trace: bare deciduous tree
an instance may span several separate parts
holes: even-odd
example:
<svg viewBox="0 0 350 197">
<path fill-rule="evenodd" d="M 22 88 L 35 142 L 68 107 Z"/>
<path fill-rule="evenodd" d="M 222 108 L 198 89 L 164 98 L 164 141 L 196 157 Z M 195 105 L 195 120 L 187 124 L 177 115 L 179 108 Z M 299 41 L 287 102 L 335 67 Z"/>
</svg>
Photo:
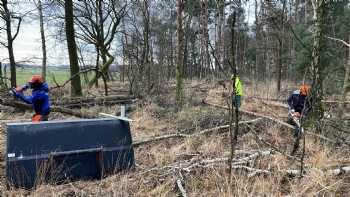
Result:
<svg viewBox="0 0 350 197">
<path fill-rule="evenodd" d="M 18 16 L 17 16 L 10 11 L 8 5 L 8 1 L 6 0 L 1 0 L 0 3 L 0 19 L 2 19 L 5 23 L 5 27 L 0 27 L 0 30 L 4 30 L 6 31 L 7 39 L 7 43 L 1 42 L 0 43 L 1 45 L 5 46 L 8 50 L 9 58 L 10 62 L 11 80 L 11 87 L 15 87 L 17 86 L 16 73 L 16 64 L 14 54 L 13 43 L 17 36 L 18 36 L 22 20 L 22 17 Z M 13 35 L 12 28 L 12 21 L 13 19 L 17 20 L 17 25 L 15 33 Z"/>
<path fill-rule="evenodd" d="M 73 4 L 72 0 L 65 0 L 65 5 L 64 3 L 65 11 L 65 29 L 66 33 L 68 50 L 70 65 L 70 75 L 72 76 L 76 76 L 72 79 L 71 84 L 71 95 L 74 96 L 82 96 L 82 90 L 80 77 L 81 76 L 77 74 L 80 72 L 80 68 L 78 63 L 78 59 L 77 48 L 75 38 L 74 21 L 73 8 Z"/>
</svg>

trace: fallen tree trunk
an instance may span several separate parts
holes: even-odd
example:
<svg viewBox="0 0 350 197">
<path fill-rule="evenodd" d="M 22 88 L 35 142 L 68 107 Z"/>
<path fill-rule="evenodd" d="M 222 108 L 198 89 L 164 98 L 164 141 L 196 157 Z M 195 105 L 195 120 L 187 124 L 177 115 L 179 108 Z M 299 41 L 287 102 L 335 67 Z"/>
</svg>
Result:
<svg viewBox="0 0 350 197">
<path fill-rule="evenodd" d="M 221 166 L 225 166 L 229 160 L 229 157 L 220 157 L 222 158 L 202 159 L 192 159 L 183 161 L 179 161 L 167 166 L 159 167 L 155 167 L 139 173 L 144 174 L 154 171 L 162 171 L 162 174 L 170 175 L 176 171 L 182 171 L 190 173 L 193 169 L 200 168 L 209 168 Z M 251 177 L 263 174 L 268 175 L 280 174 L 284 174 L 295 177 L 300 176 L 300 170 L 290 169 L 270 169 L 268 170 L 255 168 L 253 167 L 247 166 L 247 164 L 251 163 L 257 159 L 258 157 L 262 157 L 272 155 L 276 151 L 270 150 L 266 150 L 264 151 L 259 151 L 248 156 L 241 158 L 235 158 L 231 164 L 233 169 L 240 169 L 245 170 L 249 173 L 247 177 Z M 350 166 L 343 166 L 343 167 L 332 169 L 320 169 L 309 167 L 305 170 L 303 172 L 304 175 L 311 173 L 313 169 L 320 171 L 322 175 L 338 176 L 341 175 L 350 174 Z"/>
<path fill-rule="evenodd" d="M 190 172 L 193 168 L 197 168 L 201 167 L 205 168 L 217 166 L 226 165 L 230 158 L 228 157 L 222 157 L 218 158 L 206 159 L 197 158 L 193 158 L 189 160 L 184 160 L 176 162 L 166 166 L 160 167 L 155 167 L 139 173 L 141 174 L 145 174 L 154 171 L 163 171 L 163 170 L 169 173 L 170 172 L 175 172 L 176 170 L 180 170 Z M 232 162 L 232 166 L 245 164 L 250 162 L 261 156 L 267 156 L 273 154 L 273 150 L 264 150 L 262 151 L 257 151 L 245 157 L 239 158 L 234 158 Z"/>
<path fill-rule="evenodd" d="M 61 98 L 58 100 L 53 100 L 53 102 L 52 103 L 56 105 L 62 105 L 87 104 L 94 103 L 98 104 L 102 104 L 106 102 L 132 102 L 133 98 L 134 99 L 136 98 L 134 96 L 126 95 L 112 95 L 114 96 L 96 97 L 90 97 L 72 98 Z"/>
<path fill-rule="evenodd" d="M 89 102 L 73 103 L 75 102 L 70 103 L 70 102 L 63 104 L 59 104 L 55 102 L 53 104 L 57 106 L 58 105 L 64 106 L 66 108 L 78 108 L 85 107 L 100 106 L 104 106 L 121 105 L 130 104 L 134 102 L 133 100 L 117 100 L 115 101 L 107 101 L 95 102 L 93 101 Z"/>
<path fill-rule="evenodd" d="M 64 114 L 66 114 L 74 116 L 81 118 L 86 118 L 90 119 L 98 117 L 97 116 L 91 113 L 87 112 L 83 112 L 75 110 L 72 110 L 67 108 L 55 106 L 52 106 L 51 108 L 51 112 L 58 112 Z"/>
<path fill-rule="evenodd" d="M 254 99 L 268 101 L 275 101 L 279 102 L 286 103 L 287 99 L 280 99 L 266 98 L 255 96 L 249 96 L 244 98 L 250 99 Z M 342 101 L 330 100 L 322 100 L 323 103 L 330 104 L 335 104 L 342 103 Z M 343 103 L 347 104 L 350 104 L 350 101 L 346 101 Z"/>
<path fill-rule="evenodd" d="M 322 170 L 322 174 L 324 175 L 337 176 L 341 175 L 350 174 L 350 166 L 346 166 L 342 167 L 334 169 Z M 244 169 L 248 171 L 252 171 L 253 172 L 249 174 L 248 177 L 252 177 L 260 174 L 264 174 L 271 175 L 275 174 L 273 171 L 258 169 L 245 166 L 235 166 L 232 168 L 240 169 Z M 275 172 L 280 173 L 285 173 L 291 176 L 297 177 L 295 176 L 300 176 L 300 170 L 288 169 L 284 169 L 286 170 L 278 170 Z M 305 175 L 306 174 L 310 174 L 312 170 L 313 169 L 308 169 L 302 173 Z M 317 169 L 318 171 L 320 170 L 318 169 Z"/>
<path fill-rule="evenodd" d="M 239 110 L 243 113 L 248 115 L 252 115 L 252 116 L 264 118 L 276 123 L 289 129 L 295 129 L 295 127 L 294 126 L 282 121 L 275 118 L 270 117 L 266 115 L 254 112 L 252 112 L 244 110 Z M 310 132 L 306 132 L 305 131 L 306 135 L 310 135 L 322 139 L 331 143 L 338 143 L 337 141 L 333 140 L 330 139 L 321 135 L 312 133 Z M 229 110 L 227 107 L 215 104 L 213 104 L 203 101 L 203 103 L 204 103 L 211 106 L 218 108 Z"/>
<path fill-rule="evenodd" d="M 289 124 L 272 117 L 262 114 L 241 109 L 240 112 L 244 113 L 242 114 L 252 115 L 252 116 L 264 118 L 272 121 L 282 125 L 289 128 L 294 129 L 294 126 L 293 126 Z M 209 103 L 205 101 L 203 101 L 203 103 L 214 107 L 228 110 L 230 109 L 227 107 L 215 104 Z"/>
<path fill-rule="evenodd" d="M 186 138 L 200 135 L 204 135 L 214 131 L 218 131 L 219 132 L 229 128 L 229 125 L 222 125 L 224 126 L 220 126 L 213 128 L 203 130 L 197 133 L 190 134 L 176 133 L 160 136 L 152 137 L 149 139 L 142 140 L 138 141 L 136 140 L 133 144 L 134 147 L 136 147 L 147 144 L 169 139 L 180 138 Z M 261 120 L 261 118 L 256 118 L 258 119 L 255 119 L 247 121 L 242 121 L 238 123 L 240 124 L 250 124 L 255 123 Z"/>
<path fill-rule="evenodd" d="M 57 112 L 74 116 L 81 118 L 95 118 L 96 116 L 90 113 L 86 112 L 83 113 L 83 112 L 66 108 L 57 106 L 51 106 L 51 112 Z M 30 105 L 20 102 L 13 100 L 9 101 L 9 100 L 0 99 L 0 105 L 8 106 L 17 108 L 25 110 L 33 110 L 32 105 Z"/>
<path fill-rule="evenodd" d="M 181 196 L 183 197 L 187 197 L 187 193 L 182 184 L 181 180 L 179 179 L 177 179 L 176 182 L 177 187 L 181 193 Z"/>
</svg>

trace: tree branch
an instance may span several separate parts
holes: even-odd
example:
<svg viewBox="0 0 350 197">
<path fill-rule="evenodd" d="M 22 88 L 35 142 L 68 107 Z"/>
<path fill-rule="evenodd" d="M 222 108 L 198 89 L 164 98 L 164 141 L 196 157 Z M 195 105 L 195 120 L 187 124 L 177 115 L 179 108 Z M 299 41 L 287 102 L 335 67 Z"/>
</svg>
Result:
<svg viewBox="0 0 350 197">
<path fill-rule="evenodd" d="M 328 37 L 328 39 L 336 41 L 341 43 L 346 46 L 350 48 L 350 44 L 343 40 L 336 38 L 326 36 L 327 39 Z"/>
<path fill-rule="evenodd" d="M 16 32 L 14 36 L 12 37 L 12 41 L 14 41 L 18 35 L 19 33 L 20 26 L 22 21 L 22 18 L 17 16 L 13 16 L 13 18 L 17 19 L 18 21 Z"/>
</svg>

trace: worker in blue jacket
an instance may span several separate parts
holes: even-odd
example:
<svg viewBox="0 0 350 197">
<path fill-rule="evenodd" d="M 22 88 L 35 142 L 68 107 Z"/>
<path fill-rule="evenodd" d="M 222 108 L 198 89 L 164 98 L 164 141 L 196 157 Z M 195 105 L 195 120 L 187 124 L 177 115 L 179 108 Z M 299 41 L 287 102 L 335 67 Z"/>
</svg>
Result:
<svg viewBox="0 0 350 197">
<path fill-rule="evenodd" d="M 310 90 L 310 87 L 307 85 L 301 85 L 299 90 L 294 91 L 292 95 L 291 94 L 287 101 L 288 102 L 289 112 L 290 115 L 300 118 L 302 114 L 303 112 L 305 116 L 310 109 L 310 106 L 305 106 L 305 104 L 309 104 L 305 102 Z M 306 108 L 306 110 L 303 109 Z"/>
<path fill-rule="evenodd" d="M 32 122 L 47 121 L 48 117 L 50 112 L 50 106 L 49 93 L 48 95 L 49 89 L 48 84 L 44 82 L 41 76 L 39 75 L 34 75 L 31 79 L 27 84 L 23 86 L 12 90 L 14 96 L 24 102 L 33 105 L 33 110 L 34 108 L 35 113 L 32 118 Z M 28 89 L 32 89 L 32 95 L 28 96 L 23 95 L 25 94 L 22 93 Z"/>
</svg>

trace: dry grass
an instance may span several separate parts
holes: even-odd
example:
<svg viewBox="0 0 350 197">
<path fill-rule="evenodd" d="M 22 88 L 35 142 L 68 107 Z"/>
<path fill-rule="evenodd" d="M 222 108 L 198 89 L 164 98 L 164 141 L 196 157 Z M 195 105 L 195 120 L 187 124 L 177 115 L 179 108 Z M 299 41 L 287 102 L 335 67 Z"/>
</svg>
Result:
<svg viewBox="0 0 350 197">
<path fill-rule="evenodd" d="M 348 149 L 338 150 L 323 144 L 311 137 L 307 137 L 305 164 L 310 173 L 301 178 L 288 176 L 280 171 L 287 169 L 300 169 L 299 163 L 288 158 L 282 154 L 276 153 L 272 155 L 258 157 L 248 165 L 253 168 L 269 170 L 273 173 L 248 178 L 245 170 L 235 170 L 231 185 L 229 184 L 227 168 L 226 164 L 205 168 L 196 168 L 189 172 L 181 171 L 184 186 L 190 196 L 342 196 L 348 196 L 350 176 L 342 176 L 336 177 L 324 175 L 324 170 L 336 168 L 338 164 L 350 164 L 349 157 L 350 153 Z M 135 171 L 124 174 L 112 175 L 102 180 L 88 181 L 79 181 L 56 186 L 48 185 L 43 185 L 33 191 L 25 191 L 12 188 L 5 192 L 4 177 L 4 164 L 1 160 L 0 178 L 0 191 L 7 195 L 58 196 L 177 196 L 178 192 L 175 185 L 175 181 L 178 177 L 177 172 L 173 174 L 166 174 L 167 171 L 162 168 L 184 160 L 188 160 L 192 158 L 205 159 L 224 157 L 228 156 L 230 151 L 230 141 L 227 133 L 218 134 L 214 132 L 208 135 L 183 139 L 176 139 L 168 140 L 158 143 L 144 145 L 135 149 L 137 167 Z M 197 132 L 205 128 L 210 128 L 227 123 L 227 112 L 199 104 L 199 101 L 204 98 L 208 101 L 225 105 L 221 87 L 216 85 L 204 84 L 196 81 L 191 83 L 186 83 L 187 87 L 200 86 L 195 90 L 190 88 L 185 92 L 192 97 L 187 100 L 185 107 L 182 111 L 175 113 L 171 104 L 171 98 L 174 94 L 164 95 L 155 101 L 149 101 L 139 106 L 129 115 L 134 121 L 131 126 L 134 140 L 181 131 L 187 133 Z M 283 151 L 289 152 L 293 143 L 293 139 L 291 131 L 266 122 L 252 127 L 264 140 Z M 257 140 L 254 134 L 247 129 L 239 138 L 237 149 L 246 151 L 265 150 L 271 148 Z M 267 114 L 273 115 L 277 117 L 282 116 L 285 112 L 280 109 L 263 107 L 260 103 L 247 99 L 243 105 L 244 109 L 262 113 L 270 110 Z M 264 89 L 265 85 L 258 84 L 259 88 L 246 87 L 245 95 L 274 95 L 273 88 Z M 11 119 L 22 119 L 30 118 L 31 113 L 17 114 L 12 112 L 2 116 Z M 117 107 L 100 107 L 89 108 L 89 111 L 113 113 Z M 0 153 L 4 159 L 5 132 L 2 126 L 0 137 Z M 235 157 L 244 157 L 248 153 L 238 152 Z M 64 117 L 57 114 L 57 119 Z M 243 116 L 243 120 L 250 118 Z"/>
</svg>

